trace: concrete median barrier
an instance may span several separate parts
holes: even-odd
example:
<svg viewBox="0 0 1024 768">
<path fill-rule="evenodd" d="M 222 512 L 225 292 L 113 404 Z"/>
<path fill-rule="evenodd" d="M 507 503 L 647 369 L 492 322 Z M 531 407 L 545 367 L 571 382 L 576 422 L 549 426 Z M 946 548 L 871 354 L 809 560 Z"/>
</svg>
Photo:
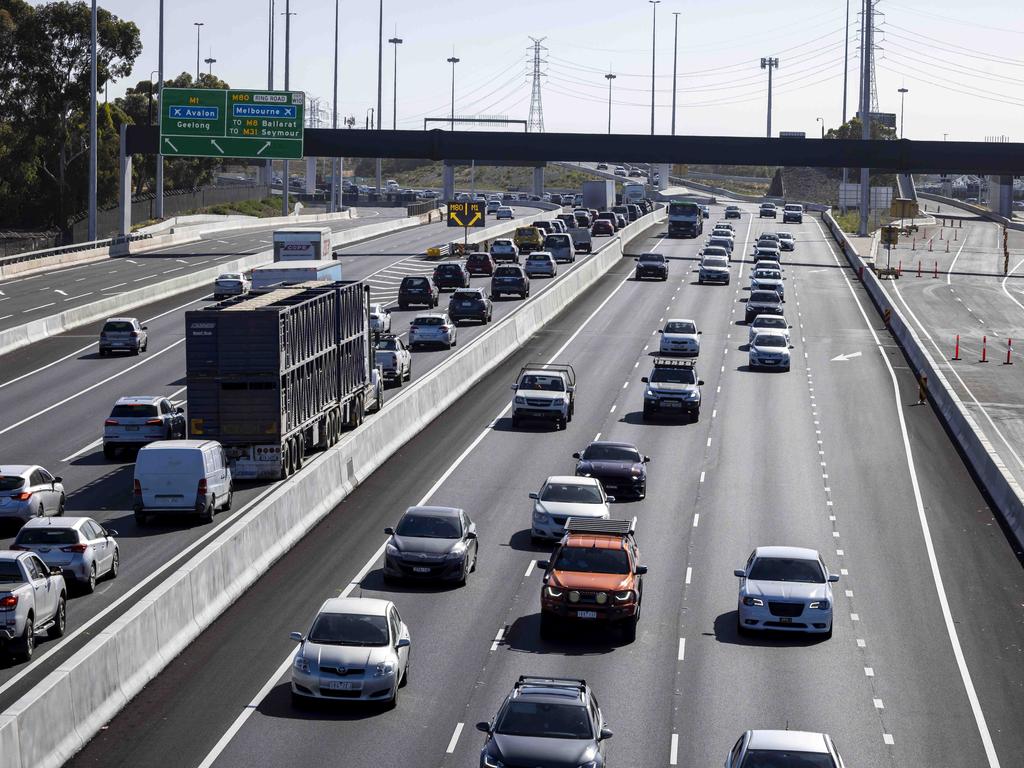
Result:
<svg viewBox="0 0 1024 768">
<path fill-rule="evenodd" d="M 396 394 L 383 409 L 328 450 L 313 458 L 303 471 L 278 486 L 266 499 L 229 528 L 0 716 L 0 768 L 58 768 L 186 646 L 358 485 L 469 389 L 513 353 L 623 258 L 623 244 L 665 218 L 660 210 L 626 227 L 602 250 L 488 328 L 465 347 L 458 348 L 444 362 Z M 106 678 L 102 681 L 88 679 L 97 673 Z"/>
<path fill-rule="evenodd" d="M 863 284 L 881 316 L 889 312 L 889 330 L 899 343 L 916 376 L 927 376 L 929 396 L 946 429 L 1000 516 L 1020 547 L 1024 547 L 1024 491 L 1013 476 L 983 431 L 979 426 L 898 306 L 890 300 L 874 272 L 869 268 L 863 268 L 865 263 L 853 244 L 827 211 L 822 218 L 851 266 L 863 275 Z"/>
</svg>

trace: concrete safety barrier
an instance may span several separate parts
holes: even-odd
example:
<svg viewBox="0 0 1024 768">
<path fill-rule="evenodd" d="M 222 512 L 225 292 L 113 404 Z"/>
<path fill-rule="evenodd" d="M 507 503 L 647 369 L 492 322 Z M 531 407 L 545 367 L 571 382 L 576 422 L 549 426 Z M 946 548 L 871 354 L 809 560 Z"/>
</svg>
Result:
<svg viewBox="0 0 1024 768">
<path fill-rule="evenodd" d="M 65 762 L 177 655 L 349 493 L 388 458 L 569 305 L 623 257 L 623 244 L 665 219 L 661 209 L 624 228 L 606 247 L 494 324 L 467 345 L 393 397 L 386 408 L 310 462 L 302 471 L 279 485 L 265 500 L 214 540 L 0 716 L 0 768 L 56 768 Z"/>
<path fill-rule="evenodd" d="M 1020 230 L 1024 231 L 1024 222 L 1016 221 L 1008 218 L 981 206 L 967 203 L 959 199 L 918 191 L 918 199 L 925 200 L 947 205 L 969 212 L 999 224 L 1009 229 Z"/>
<path fill-rule="evenodd" d="M 900 345 L 915 374 L 928 378 L 928 394 L 946 428 L 975 476 L 1020 547 L 1024 547 L 1024 491 L 966 407 L 905 316 L 885 292 L 881 283 L 829 212 L 824 212 L 822 218 L 853 269 L 863 275 L 863 284 L 881 316 L 889 313 L 889 329 Z"/>
</svg>

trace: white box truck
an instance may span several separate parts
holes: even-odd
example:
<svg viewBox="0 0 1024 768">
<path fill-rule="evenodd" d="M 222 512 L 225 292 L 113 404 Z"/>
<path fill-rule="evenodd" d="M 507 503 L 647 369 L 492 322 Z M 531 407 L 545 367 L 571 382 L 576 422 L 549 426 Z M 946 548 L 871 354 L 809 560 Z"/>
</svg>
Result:
<svg viewBox="0 0 1024 768">
<path fill-rule="evenodd" d="M 609 211 L 615 204 L 615 182 L 610 180 L 592 180 L 584 181 L 582 185 L 583 206 L 601 211 Z"/>
<path fill-rule="evenodd" d="M 259 290 L 286 283 L 296 283 L 314 281 L 340 281 L 342 277 L 341 263 L 336 261 L 322 261 L 309 260 L 301 261 L 280 262 L 258 266 L 252 270 L 252 290 Z"/>
<path fill-rule="evenodd" d="M 289 261 L 329 260 L 334 258 L 331 241 L 332 230 L 327 227 L 311 227 L 276 230 L 273 235 L 274 262 Z"/>
</svg>

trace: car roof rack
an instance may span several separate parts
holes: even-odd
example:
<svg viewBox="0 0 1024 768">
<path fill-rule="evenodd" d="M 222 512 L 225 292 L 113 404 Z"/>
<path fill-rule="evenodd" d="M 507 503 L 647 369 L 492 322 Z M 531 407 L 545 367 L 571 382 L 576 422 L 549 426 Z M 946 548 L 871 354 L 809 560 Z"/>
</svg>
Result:
<svg viewBox="0 0 1024 768">
<path fill-rule="evenodd" d="M 585 691 L 587 687 L 586 679 L 571 678 L 543 677 L 539 676 L 520 675 L 514 686 L 515 690 L 525 685 L 532 685 L 550 688 L 560 688 L 571 689 L 577 691 Z"/>
<path fill-rule="evenodd" d="M 696 363 L 695 360 L 669 358 L 655 358 L 653 362 L 653 367 L 660 368 L 694 368 Z"/>
<path fill-rule="evenodd" d="M 631 520 L 623 520 L 569 517 L 564 525 L 565 532 L 569 534 L 578 533 L 614 535 L 620 536 L 634 534 L 638 518 L 634 516 Z"/>
</svg>

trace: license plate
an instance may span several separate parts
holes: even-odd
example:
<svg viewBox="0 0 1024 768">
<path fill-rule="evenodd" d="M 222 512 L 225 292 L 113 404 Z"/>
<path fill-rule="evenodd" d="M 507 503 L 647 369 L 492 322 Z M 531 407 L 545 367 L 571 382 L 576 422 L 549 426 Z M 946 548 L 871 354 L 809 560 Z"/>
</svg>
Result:
<svg viewBox="0 0 1024 768">
<path fill-rule="evenodd" d="M 128 425 L 130 426 L 125 426 L 126 431 L 138 431 L 140 427 L 136 426 L 132 426 Z"/>
<path fill-rule="evenodd" d="M 587 611 L 581 610 L 577 612 L 577 618 L 586 619 L 597 619 L 597 611 Z"/>
<path fill-rule="evenodd" d="M 325 681 L 321 683 L 321 687 L 328 690 L 343 691 L 352 691 L 361 690 L 362 686 L 361 682 L 326 681 Z"/>
<path fill-rule="evenodd" d="M 669 409 L 681 409 L 682 405 L 679 401 L 666 401 L 662 402 L 662 407 Z"/>
<path fill-rule="evenodd" d="M 413 571 L 416 573 L 430 573 L 431 569 L 428 567 L 413 567 Z"/>
<path fill-rule="evenodd" d="M 778 621 L 782 624 L 791 624 L 792 622 L 792 618 L 788 617 L 780 617 Z"/>
<path fill-rule="evenodd" d="M 472 301 L 463 301 L 459 303 L 459 306 L 465 308 L 471 308 L 474 306 Z"/>
</svg>

